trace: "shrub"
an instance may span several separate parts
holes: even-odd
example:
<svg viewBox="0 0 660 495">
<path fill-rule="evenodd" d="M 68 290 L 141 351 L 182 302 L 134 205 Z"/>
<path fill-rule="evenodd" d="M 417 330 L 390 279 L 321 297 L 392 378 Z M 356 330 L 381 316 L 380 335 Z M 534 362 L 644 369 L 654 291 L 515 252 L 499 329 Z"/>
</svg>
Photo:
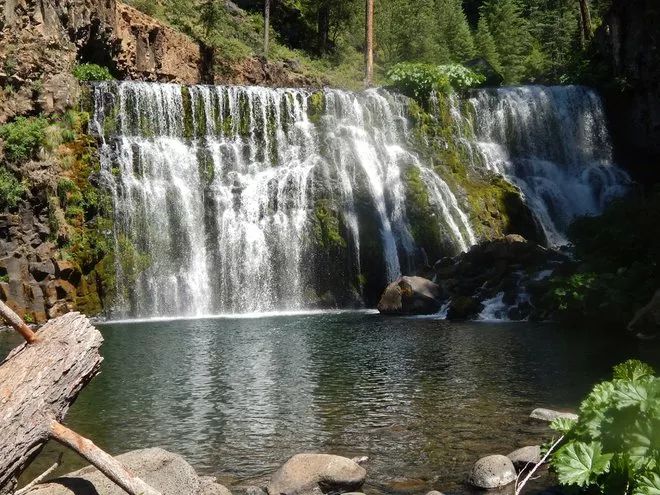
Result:
<svg viewBox="0 0 660 495">
<path fill-rule="evenodd" d="M 89 81 L 105 81 L 114 79 L 109 70 L 105 67 L 94 64 L 83 63 L 75 66 L 73 70 L 73 75 L 80 81 L 88 82 Z"/>
<path fill-rule="evenodd" d="M 15 178 L 13 174 L 4 167 L 0 166 L 0 209 L 3 209 L 7 207 L 12 208 L 16 206 L 26 191 L 25 185 Z"/>
<path fill-rule="evenodd" d="M 48 125 L 47 119 L 40 117 L 18 117 L 13 122 L 0 126 L 0 137 L 4 142 L 4 149 L 6 157 L 9 161 L 14 163 L 24 161 L 33 158 L 43 143 L 45 138 L 45 130 Z"/>
<path fill-rule="evenodd" d="M 480 85 L 485 81 L 485 77 L 457 64 L 441 65 L 435 65 L 420 63 L 411 63 L 405 62 L 394 65 L 387 73 L 387 77 L 390 82 L 390 87 L 425 104 L 433 93 L 448 93 L 453 90 L 462 91 Z"/>
<path fill-rule="evenodd" d="M 577 422 L 561 418 L 551 423 L 553 428 L 565 435 L 564 443 L 553 456 L 551 463 L 562 485 L 570 485 L 597 492 L 636 495 L 647 495 L 660 493 L 660 389 L 660 379 L 655 377 L 651 367 L 637 360 L 630 360 L 615 367 L 612 380 L 597 384 L 581 404 Z"/>
</svg>

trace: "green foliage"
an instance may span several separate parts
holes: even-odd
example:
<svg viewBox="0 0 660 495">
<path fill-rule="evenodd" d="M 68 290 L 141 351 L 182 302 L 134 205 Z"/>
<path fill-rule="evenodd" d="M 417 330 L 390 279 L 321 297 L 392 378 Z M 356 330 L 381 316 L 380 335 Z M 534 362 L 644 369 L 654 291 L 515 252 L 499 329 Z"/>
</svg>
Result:
<svg viewBox="0 0 660 495">
<path fill-rule="evenodd" d="M 432 93 L 448 94 L 452 89 L 460 91 L 476 86 L 484 82 L 484 77 L 458 64 L 450 64 L 437 66 L 428 64 L 416 63 L 400 63 L 391 68 L 387 75 L 392 88 L 423 103 L 427 103 Z"/>
<path fill-rule="evenodd" d="M 82 63 L 75 66 L 72 72 L 74 76 L 80 81 L 88 82 L 91 81 L 105 81 L 114 79 L 108 68 L 96 64 L 86 63 Z"/>
<path fill-rule="evenodd" d="M 600 217 L 585 217 L 574 222 L 569 229 L 569 236 L 574 245 L 576 258 L 581 261 L 579 271 L 573 274 L 558 276 L 551 281 L 550 289 L 543 302 L 549 312 L 561 318 L 575 320 L 589 320 L 612 326 L 622 326 L 629 322 L 636 310 L 648 302 L 657 288 L 657 282 L 660 278 L 660 188 L 646 197 L 636 196 L 613 202 Z"/>
<path fill-rule="evenodd" d="M 0 137 L 4 142 L 4 150 L 7 160 L 14 163 L 22 162 L 34 158 L 39 149 L 42 145 L 46 137 L 45 130 L 48 125 L 47 119 L 40 117 L 17 117 L 13 122 L 0 126 Z"/>
<path fill-rule="evenodd" d="M 2 274 L 4 275 L 0 275 L 0 282 L 4 283 L 8 283 L 9 281 L 9 275 L 7 274 Z"/>
<path fill-rule="evenodd" d="M 21 182 L 8 170 L 3 166 L 0 165 L 0 210 L 7 208 L 14 208 L 22 198 L 26 191 L 25 185 Z"/>
<path fill-rule="evenodd" d="M 477 30 L 475 36 L 476 50 L 479 56 L 483 58 L 498 72 L 502 71 L 499 54 L 497 50 L 497 46 L 488 26 L 487 20 L 483 17 L 481 17 L 478 22 Z"/>
<path fill-rule="evenodd" d="M 340 221 L 338 213 L 331 205 L 328 200 L 322 199 L 318 200 L 314 211 L 315 215 L 313 227 L 313 231 L 315 242 L 318 246 L 325 249 L 334 250 L 345 248 L 347 244 L 340 231 Z"/>
<path fill-rule="evenodd" d="M 660 381 L 649 366 L 638 361 L 632 360 L 614 367 L 613 380 L 597 384 L 581 404 L 577 421 L 554 421 L 552 427 L 565 435 L 565 442 L 552 458 L 552 467 L 557 473 L 561 484 L 596 490 L 602 493 L 638 494 L 653 493 L 657 487 L 660 453 Z"/>
</svg>

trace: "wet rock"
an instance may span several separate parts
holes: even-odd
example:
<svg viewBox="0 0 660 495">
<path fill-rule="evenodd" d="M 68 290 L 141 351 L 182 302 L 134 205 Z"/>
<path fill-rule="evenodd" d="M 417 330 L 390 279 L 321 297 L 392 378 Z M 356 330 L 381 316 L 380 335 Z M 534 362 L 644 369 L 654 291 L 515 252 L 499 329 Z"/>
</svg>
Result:
<svg viewBox="0 0 660 495">
<path fill-rule="evenodd" d="M 516 480 L 516 471 L 512 462 L 508 457 L 501 455 L 491 455 L 478 460 L 473 466 L 468 478 L 468 482 L 474 486 L 479 488 L 488 489 L 503 487 Z"/>
<path fill-rule="evenodd" d="M 475 317 L 483 310 L 484 306 L 480 301 L 473 297 L 467 296 L 458 296 L 451 299 L 447 317 L 449 320 L 463 320 Z"/>
<path fill-rule="evenodd" d="M 541 462 L 541 451 L 540 446 L 526 446 L 509 453 L 507 456 L 512 462 L 518 471 L 524 470 L 526 466 L 531 467 Z"/>
<path fill-rule="evenodd" d="M 384 314 L 432 314 L 438 312 L 442 305 L 442 290 L 438 285 L 431 281 L 421 277 L 411 276 L 404 276 L 389 285 L 385 290 L 377 306 L 379 311 Z"/>
<path fill-rule="evenodd" d="M 576 420 L 579 418 L 576 414 L 568 412 L 561 412 L 549 409 L 542 408 L 538 408 L 531 411 L 530 418 L 536 419 L 544 421 L 551 422 L 558 418 L 564 418 Z"/>
<path fill-rule="evenodd" d="M 159 448 L 152 448 L 129 452 L 116 457 L 135 474 L 164 495 L 230 495 L 229 491 L 224 487 L 206 479 L 200 479 L 194 470 L 182 457 Z M 40 485 L 29 491 L 29 495 L 125 495 L 124 491 L 109 480 L 94 467 L 90 466 Z"/>
<path fill-rule="evenodd" d="M 647 339 L 657 338 L 660 333 L 660 290 L 658 290 L 648 304 L 637 312 L 634 317 L 628 325 L 628 330 L 640 338 Z"/>
<path fill-rule="evenodd" d="M 269 495 L 298 495 L 325 492 L 332 492 L 345 493 L 359 489 L 364 483 L 366 476 L 366 470 L 350 459 L 335 455 L 321 454 L 297 454 L 288 460 L 272 477 L 266 488 Z"/>
</svg>

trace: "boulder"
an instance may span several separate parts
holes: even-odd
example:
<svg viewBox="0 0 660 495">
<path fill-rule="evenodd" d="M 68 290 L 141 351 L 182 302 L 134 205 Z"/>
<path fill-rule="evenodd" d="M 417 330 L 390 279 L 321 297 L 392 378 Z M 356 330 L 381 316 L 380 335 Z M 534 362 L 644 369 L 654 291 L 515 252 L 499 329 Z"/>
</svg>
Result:
<svg viewBox="0 0 660 495">
<path fill-rule="evenodd" d="M 438 312 L 442 305 L 443 294 L 441 287 L 429 280 L 421 277 L 413 276 L 404 276 L 388 285 L 381 297 L 377 307 L 380 312 L 384 314 L 432 314 Z"/>
<path fill-rule="evenodd" d="M 194 470 L 182 457 L 159 448 L 151 448 L 130 452 L 117 456 L 118 460 L 135 474 L 164 495 L 230 495 L 229 490 L 207 478 L 202 479 L 198 477 Z M 29 491 L 29 495 L 125 495 L 124 491 L 109 480 L 93 466 L 89 466 L 82 469 L 55 479 L 47 483 L 38 485 Z"/>
<path fill-rule="evenodd" d="M 491 455 L 478 460 L 473 466 L 468 478 L 468 482 L 473 486 L 484 489 L 490 489 L 503 487 L 516 480 L 516 471 L 512 462 L 508 457 L 501 455 Z"/>
<path fill-rule="evenodd" d="M 475 317 L 483 310 L 484 305 L 475 298 L 470 296 L 459 296 L 452 298 L 447 315 L 448 320 L 463 320 Z"/>
<path fill-rule="evenodd" d="M 656 338 L 660 332 L 660 290 L 658 290 L 649 303 L 638 311 L 628 325 L 628 330 L 640 338 L 647 339 Z"/>
<path fill-rule="evenodd" d="M 507 456 L 512 462 L 518 471 L 525 469 L 525 467 L 531 467 L 541 462 L 541 451 L 540 446 L 527 446 L 518 449 L 508 454 Z"/>
<path fill-rule="evenodd" d="M 245 495 L 267 495 L 267 491 L 263 488 L 255 486 L 249 486 L 245 488 Z"/>
<path fill-rule="evenodd" d="M 558 418 L 564 418 L 576 420 L 579 418 L 576 414 L 568 412 L 561 412 L 549 409 L 542 408 L 538 408 L 531 411 L 530 418 L 536 419 L 544 421 L 551 422 Z"/>
<path fill-rule="evenodd" d="M 366 470 L 350 459 L 335 455 L 306 453 L 308 454 L 296 454 L 274 473 L 266 488 L 269 495 L 297 495 L 326 492 L 344 493 L 359 490 L 365 481 L 366 475 Z"/>
</svg>

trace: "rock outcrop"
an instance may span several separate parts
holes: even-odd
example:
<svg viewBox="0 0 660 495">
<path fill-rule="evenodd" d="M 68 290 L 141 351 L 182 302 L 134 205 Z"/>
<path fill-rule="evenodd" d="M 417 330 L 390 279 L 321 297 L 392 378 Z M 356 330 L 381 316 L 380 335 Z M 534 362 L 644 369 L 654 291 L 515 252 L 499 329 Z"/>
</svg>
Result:
<svg viewBox="0 0 660 495">
<path fill-rule="evenodd" d="M 402 315 L 417 314 L 432 314 L 438 312 L 442 305 L 442 290 L 438 285 L 424 278 L 415 276 L 404 276 L 388 285 L 381 297 L 377 307 L 380 312 L 384 314 L 398 314 Z"/>
<path fill-rule="evenodd" d="M 350 459 L 335 455 L 321 454 L 297 454 L 288 460 L 272 477 L 267 486 L 268 495 L 297 495 L 329 493 L 345 493 L 359 490 L 365 481 L 366 475 L 366 470 Z"/>
<path fill-rule="evenodd" d="M 660 333 L 660 290 L 658 290 L 648 304 L 639 310 L 631 321 L 628 326 L 628 330 L 640 338 L 649 339 L 657 338 Z"/>
<path fill-rule="evenodd" d="M 599 47 L 611 75 L 608 79 L 608 83 L 617 82 L 617 88 L 604 88 L 612 133 L 618 149 L 618 160 L 629 168 L 639 179 L 648 182 L 660 180 L 660 97 L 660 38 L 657 33 L 660 22 L 660 6 L 656 0 L 615 0 L 597 35 Z"/>
<path fill-rule="evenodd" d="M 159 448 L 142 449 L 117 456 L 118 460 L 135 474 L 164 495 L 231 495 L 230 491 L 225 487 L 216 483 L 214 479 L 199 477 L 194 470 L 182 457 Z M 47 483 L 37 485 L 27 493 L 31 495 L 122 495 L 126 493 L 92 466 L 85 468 L 57 478 Z"/>
<path fill-rule="evenodd" d="M 537 294 L 544 294 L 548 279 L 557 271 L 568 269 L 567 258 L 559 253 L 529 241 L 518 235 L 512 234 L 502 238 L 484 242 L 474 246 L 467 252 L 452 258 L 445 258 L 436 263 L 434 269 L 436 282 L 449 300 L 447 317 L 459 320 L 475 318 L 489 304 L 499 307 L 493 317 L 515 320 L 521 320 L 532 316 L 534 312 L 534 299 Z"/>
</svg>

